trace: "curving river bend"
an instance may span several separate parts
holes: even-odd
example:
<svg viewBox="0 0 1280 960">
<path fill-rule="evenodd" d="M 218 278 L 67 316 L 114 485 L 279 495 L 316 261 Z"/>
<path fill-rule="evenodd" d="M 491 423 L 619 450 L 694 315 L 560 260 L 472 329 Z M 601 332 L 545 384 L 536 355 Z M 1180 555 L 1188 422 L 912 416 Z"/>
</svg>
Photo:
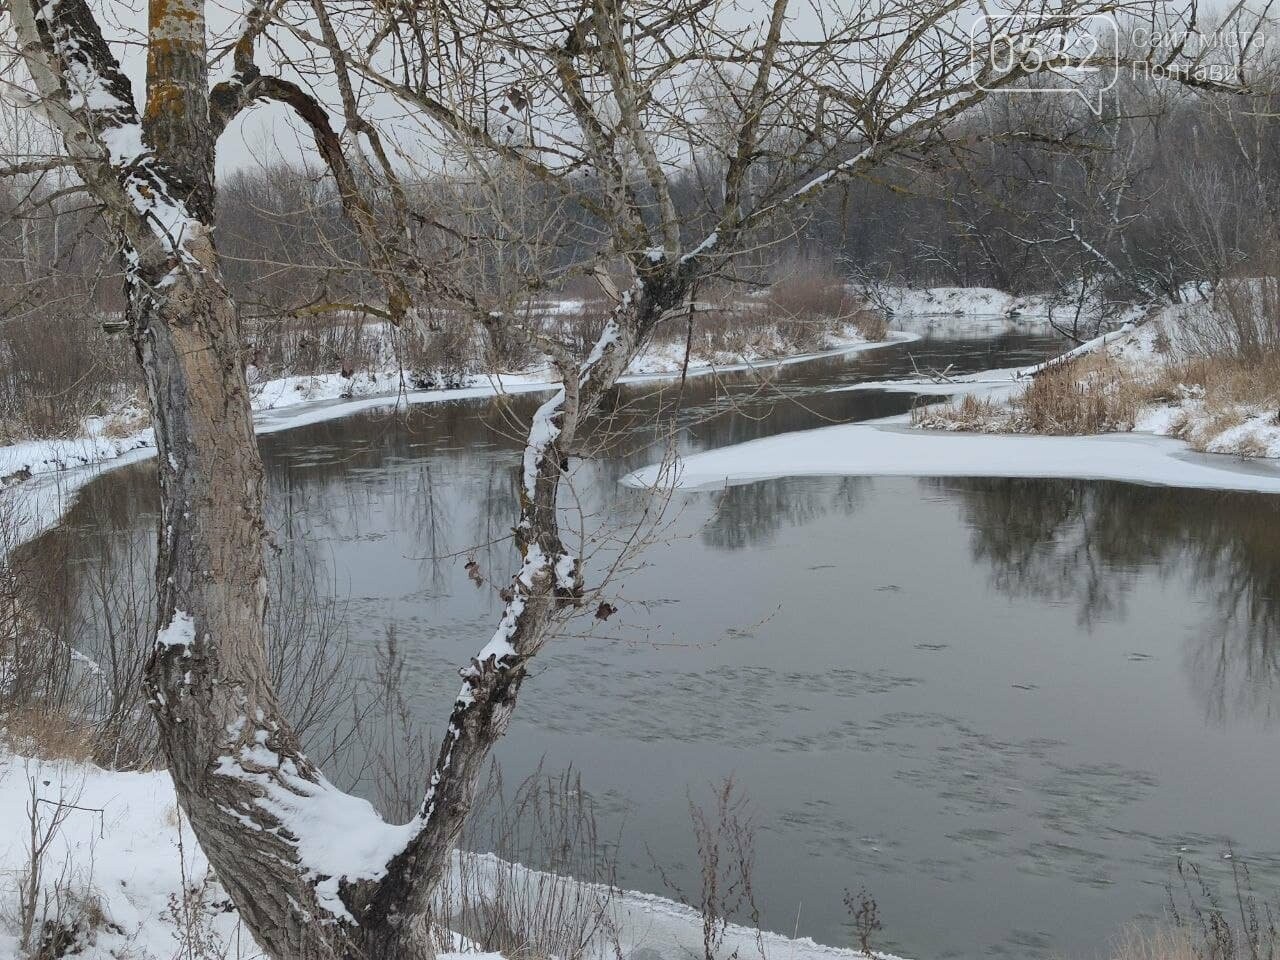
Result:
<svg viewBox="0 0 1280 960">
<path fill-rule="evenodd" d="M 885 928 L 876 945 L 913 958 L 1096 955 L 1125 922 L 1160 913 L 1179 853 L 1221 879 L 1229 844 L 1263 889 L 1280 877 L 1280 698 L 1280 499 L 1078 481 L 813 478 L 757 482 L 714 493 L 677 494 L 659 537 L 616 581 L 620 612 L 591 636 L 562 640 L 540 657 L 499 755 L 507 780 L 573 764 L 596 803 L 602 835 L 616 836 L 621 885 L 666 894 L 654 862 L 686 881 L 693 866 L 687 801 L 730 774 L 751 799 L 760 825 L 755 883 L 767 928 L 850 944 L 842 891 L 865 886 L 877 900 Z M 515 565 L 506 541 L 519 452 L 518 429 L 493 401 L 467 401 L 349 417 L 262 438 L 277 541 L 330 572 L 355 657 L 368 656 L 393 626 L 404 652 L 410 704 L 425 725 L 440 723 L 457 688 L 454 672 L 492 633 L 501 601 L 466 578 L 467 556 L 500 582 Z M 781 367 L 766 390 L 746 373 L 684 386 L 678 442 L 687 451 L 908 409 L 910 396 L 828 390 L 853 382 L 910 375 L 913 364 L 965 371 L 1033 362 L 1060 348 L 1052 338 L 1025 331 L 967 340 L 938 336 L 865 354 Z M 106 473 L 33 552 L 58 558 L 70 603 L 100 575 L 104 559 L 125 552 L 142 579 L 157 506 L 150 463 Z M 629 388 L 637 414 L 605 456 L 577 468 L 574 483 L 588 524 L 624 528 L 647 501 L 616 480 L 659 457 L 663 438 L 644 426 L 644 411 L 673 399 L 674 386 Z M 538 399 L 522 397 L 511 408 L 527 418 Z"/>
</svg>

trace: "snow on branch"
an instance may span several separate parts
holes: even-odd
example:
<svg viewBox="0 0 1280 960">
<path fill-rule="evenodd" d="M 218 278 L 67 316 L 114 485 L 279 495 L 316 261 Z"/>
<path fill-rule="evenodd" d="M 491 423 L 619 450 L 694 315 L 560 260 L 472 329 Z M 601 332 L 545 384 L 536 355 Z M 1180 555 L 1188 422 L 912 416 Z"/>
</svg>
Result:
<svg viewBox="0 0 1280 960">
<path fill-rule="evenodd" d="M 202 226 L 175 195 L 167 169 L 146 145 L 129 81 L 110 50 L 85 0 L 44 0 L 16 11 L 15 24 L 26 46 L 43 54 L 38 61 L 32 53 L 28 61 L 47 110 L 60 130 L 69 151 L 79 154 L 80 160 L 105 164 L 111 171 L 120 193 L 99 199 L 142 226 L 141 234 L 153 237 L 163 252 L 194 266 L 197 262 L 184 248 L 185 243 L 202 232 Z M 25 7 L 25 0 L 18 0 L 14 8 Z M 29 11 L 29 20 L 20 15 Z"/>
<path fill-rule="evenodd" d="M 293 758 L 272 750 L 267 730 L 258 729 L 254 742 L 218 759 L 216 774 L 255 784 L 258 793 L 252 802 L 276 824 L 268 827 L 261 817 L 242 810 L 227 811 L 249 830 L 268 832 L 295 851 L 301 872 L 314 889 L 317 903 L 329 916 L 307 918 L 317 922 L 331 924 L 341 921 L 358 925 L 341 897 L 342 884 L 382 880 L 392 859 L 402 852 L 422 825 L 415 819 L 403 825 L 387 824 L 368 801 L 339 790 L 317 772 L 305 777 Z"/>
</svg>

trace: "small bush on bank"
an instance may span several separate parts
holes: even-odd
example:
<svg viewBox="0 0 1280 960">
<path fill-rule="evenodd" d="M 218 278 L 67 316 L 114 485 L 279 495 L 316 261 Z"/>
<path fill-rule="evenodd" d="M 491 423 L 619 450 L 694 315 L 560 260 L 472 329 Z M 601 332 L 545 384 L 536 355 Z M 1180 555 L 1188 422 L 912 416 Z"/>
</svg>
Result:
<svg viewBox="0 0 1280 960">
<path fill-rule="evenodd" d="M 767 316 L 777 323 L 781 337 L 789 343 L 818 348 L 831 336 L 839 333 L 841 327 L 854 326 L 869 341 L 883 340 L 887 334 L 887 324 L 882 314 L 870 308 L 864 299 L 852 291 L 844 278 L 829 266 L 812 263 L 807 263 L 794 269 L 771 286 L 765 299 Z"/>
<path fill-rule="evenodd" d="M 968 394 L 953 402 L 942 406 L 921 403 L 911 409 L 911 422 L 913 426 L 925 429 L 939 429 L 969 432 L 991 432 L 1008 419 L 1008 411 L 990 399 Z"/>
<path fill-rule="evenodd" d="M 141 385 L 129 341 L 126 337 L 108 335 L 102 328 L 102 316 L 58 310 L 39 311 L 0 323 L 0 444 L 31 438 L 72 436 L 81 432 L 83 419 L 109 413 L 138 391 Z"/>
<path fill-rule="evenodd" d="M 1277 273 L 1280 263 L 1271 263 L 1267 275 L 1223 280 L 1215 289 L 1207 309 L 1186 311 L 1181 315 L 1178 330 L 1180 345 L 1189 356 L 1253 359 L 1280 349 L 1280 277 Z"/>
<path fill-rule="evenodd" d="M 1226 354 L 1195 356 L 1167 363 L 1159 367 L 1150 391 L 1153 398 L 1180 399 L 1190 390 L 1199 394 L 1210 409 L 1220 411 L 1245 406 L 1280 409 L 1280 345 L 1249 356 Z"/>
<path fill-rule="evenodd" d="M 1033 379 L 1027 389 L 1013 402 L 1015 421 L 1022 432 L 1062 435 L 1094 434 L 1132 429 L 1146 391 L 1126 376 L 1117 362 L 1103 355 L 1085 355 L 1077 360 L 1048 369 Z"/>
<path fill-rule="evenodd" d="M 969 394 L 947 405 L 918 407 L 911 416 L 914 425 L 928 428 L 983 432 L 1032 433 L 1050 435 L 1083 435 L 1132 430 L 1142 405 L 1149 398 L 1149 387 L 1131 380 L 1118 362 L 1102 354 L 1088 354 L 1047 369 L 1029 381 L 1025 390 L 1006 405 Z"/>
</svg>

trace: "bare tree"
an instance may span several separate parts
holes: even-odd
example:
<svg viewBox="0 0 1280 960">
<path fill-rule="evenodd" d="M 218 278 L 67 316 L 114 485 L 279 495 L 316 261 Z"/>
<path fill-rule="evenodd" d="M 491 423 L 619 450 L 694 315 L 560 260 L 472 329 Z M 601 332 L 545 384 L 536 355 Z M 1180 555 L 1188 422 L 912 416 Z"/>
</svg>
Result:
<svg viewBox="0 0 1280 960">
<path fill-rule="evenodd" d="M 87 0 L 8 0 L 21 77 L 8 90 L 43 112 L 60 135 L 63 151 L 48 164 L 70 164 L 117 230 L 128 293 L 128 324 L 149 394 L 163 504 L 157 567 L 159 629 L 146 680 L 178 798 L 217 874 L 261 946 L 276 958 L 431 956 L 428 911 L 472 803 L 488 753 L 509 723 L 528 665 L 585 595 L 581 554 L 561 529 L 561 489 L 589 417 L 607 410 L 620 374 L 659 326 L 686 315 L 700 285 L 721 274 L 774 223 L 893 154 L 922 148 L 990 92 L 1026 77 L 1024 65 L 974 61 L 959 2 L 891 0 L 854 9 L 812 6 L 812 29 L 798 29 L 787 0 L 771 0 L 760 23 L 732 25 L 705 0 L 457 5 L 392 4 L 350 10 L 318 0 L 286 9 L 266 2 L 251 6 L 233 43 L 209 50 L 204 0 L 152 0 L 147 37 L 146 103 L 142 112 Z M 303 753 L 278 700 L 264 643 L 266 588 L 261 464 L 254 439 L 235 303 L 227 292 L 214 239 L 215 142 L 238 112 L 260 98 L 284 103 L 307 123 L 370 262 L 385 286 L 388 318 L 414 317 L 427 291 L 441 290 L 505 334 L 525 337 L 553 359 L 563 384 L 534 414 L 523 456 L 515 539 L 522 558 L 494 636 L 467 665 L 418 814 L 405 826 L 386 826 L 368 804 L 337 791 Z M 411 155 L 371 118 L 370 97 L 388 98 L 452 144 L 466 163 L 502 163 L 584 209 L 604 239 L 585 260 L 613 305 L 598 340 L 582 351 L 426 269 L 396 153 Z M 253 56 L 268 29 L 289 30 L 313 60 L 295 60 L 292 79 L 263 74 Z M 1081 13 L 1117 5 L 1024 3 L 1030 33 L 1063 28 Z M 706 185 L 693 218 L 678 213 L 672 186 L 687 162 L 696 164 Z M 300 81 L 325 62 L 332 68 L 334 111 Z M 210 63 L 224 54 L 233 60 L 231 78 L 210 88 Z M 513 223 L 497 215 L 490 222 L 499 234 Z"/>
</svg>

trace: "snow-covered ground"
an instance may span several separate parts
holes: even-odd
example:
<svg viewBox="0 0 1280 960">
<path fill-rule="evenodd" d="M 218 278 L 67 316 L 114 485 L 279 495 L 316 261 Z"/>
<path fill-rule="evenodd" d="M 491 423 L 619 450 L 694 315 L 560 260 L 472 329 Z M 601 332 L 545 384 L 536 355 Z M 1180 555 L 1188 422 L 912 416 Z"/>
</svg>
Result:
<svg viewBox="0 0 1280 960">
<path fill-rule="evenodd" d="M 899 285 L 874 283 L 857 287 L 858 292 L 892 319 L 902 316 L 937 319 L 944 318 L 993 319 L 1045 321 L 1052 316 L 1067 325 L 1078 310 L 1084 316 L 1092 316 L 1102 313 L 1128 319 L 1134 308 L 1123 305 L 1104 302 L 1093 296 L 1086 297 L 1082 305 L 1077 294 L 1069 291 L 1018 296 L 995 288 L 975 286 L 946 286 L 917 288 Z"/>
<path fill-rule="evenodd" d="M 1203 395 L 1189 388 L 1177 399 L 1141 407 L 1132 431 L 1093 436 L 1040 436 L 1000 432 L 999 412 L 1025 390 L 1036 367 L 985 371 L 941 381 L 914 379 L 858 384 L 840 389 L 893 391 L 954 398 L 972 395 L 991 402 L 997 414 L 989 434 L 913 429 L 907 416 L 786 434 L 696 454 L 664 468 L 654 465 L 627 476 L 623 482 L 632 486 L 673 485 L 701 489 L 782 476 L 813 475 L 883 475 L 1063 478 L 1112 480 L 1171 486 L 1280 493 L 1280 468 L 1259 458 L 1280 458 L 1280 424 L 1274 409 L 1237 409 L 1225 422 L 1220 411 L 1207 411 Z M 1167 352 L 1175 323 L 1198 305 L 1180 305 L 1140 325 L 1129 325 L 1071 352 L 1105 354 L 1135 377 L 1150 376 Z M 1180 437 L 1193 437 L 1201 453 Z M 1251 459 L 1233 455 L 1247 450 Z"/>
<path fill-rule="evenodd" d="M 188 823 L 178 813 L 172 783 L 165 772 L 108 772 L 88 764 L 27 758 L 0 751 L 0 891 L 0 960 L 18 960 L 24 883 L 30 864 L 30 826 L 34 812 L 38 843 L 46 843 L 37 885 L 40 915 L 64 921 L 84 916 L 74 956 L 90 960 L 168 960 L 173 957 L 205 956 L 244 960 L 263 956 L 210 872 Z M 606 897 L 623 956 L 679 960 L 702 954 L 702 918 L 694 910 L 665 898 L 637 892 L 614 891 Z M 766 960 L 860 960 L 860 953 L 769 933 L 732 925 L 726 932 L 723 954 L 760 957 L 758 942 Z M 486 873 L 521 871 L 490 856 L 469 856 L 468 874 L 484 884 Z M 479 950 L 456 938 L 469 960 L 487 960 Z M 613 960 L 612 947 L 602 948 L 598 960 Z M 523 889 L 547 889 L 543 883 L 516 884 Z M 205 946 L 204 952 L 188 949 L 197 940 Z"/>
<path fill-rule="evenodd" d="M 1043 313 L 1043 305 L 1038 298 L 1023 298 L 994 288 L 982 287 L 946 287 L 916 288 L 894 285 L 874 285 L 866 291 L 875 304 L 893 316 L 904 314 L 919 317 L 1009 317 L 1025 313 Z"/>
</svg>

